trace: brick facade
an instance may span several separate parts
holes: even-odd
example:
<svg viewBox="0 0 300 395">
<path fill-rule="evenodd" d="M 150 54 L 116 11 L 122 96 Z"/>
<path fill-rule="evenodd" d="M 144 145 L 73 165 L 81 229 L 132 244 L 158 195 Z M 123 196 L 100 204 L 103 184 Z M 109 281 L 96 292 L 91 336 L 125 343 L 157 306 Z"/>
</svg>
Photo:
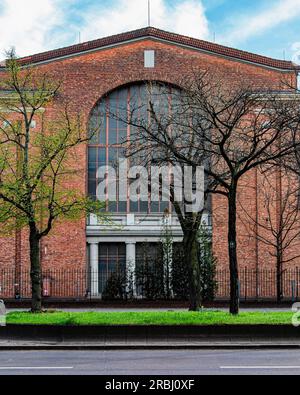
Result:
<svg viewBox="0 0 300 395">
<path fill-rule="evenodd" d="M 237 60 L 230 51 L 226 57 L 221 53 L 210 53 L 194 47 L 153 37 L 146 36 L 138 40 L 126 41 L 86 53 L 77 54 L 64 58 L 59 58 L 60 54 L 46 57 L 24 59 L 24 62 L 37 62 L 36 66 L 43 72 L 48 72 L 62 81 L 62 94 L 49 113 L 53 118 L 63 98 L 70 104 L 75 111 L 79 109 L 86 123 L 93 108 L 103 95 L 120 86 L 134 82 L 151 80 L 165 82 L 180 86 L 181 78 L 192 70 L 209 70 L 217 74 L 226 75 L 229 84 L 235 83 L 238 75 L 258 87 L 267 87 L 273 90 L 281 90 L 283 78 L 295 85 L 295 73 L 291 65 L 284 70 L 284 65 L 288 66 L 288 62 L 260 64 L 255 55 Z M 57 225 L 48 238 L 42 241 L 42 260 L 44 268 L 86 268 L 87 263 L 86 232 L 86 222 L 84 218 L 76 223 L 69 222 Z M 255 269 L 257 266 L 274 267 L 274 262 L 265 246 L 250 237 L 245 225 L 242 212 L 240 209 L 238 223 L 238 241 L 239 261 L 241 266 Z M 227 213 L 226 202 L 223 197 L 215 196 L 213 200 L 213 245 L 220 267 L 228 268 L 226 221 Z M 6 267 L 14 267 L 16 261 L 21 261 L 23 267 L 28 266 L 28 245 L 25 230 L 16 236 L 0 238 L 0 265 Z M 242 179 L 239 195 L 239 202 L 250 211 L 252 216 L 264 212 L 260 196 L 258 173 L 254 171 Z M 87 191 L 87 151 L 85 146 L 78 148 L 76 165 L 79 170 L 75 187 L 81 191 Z M 156 56 L 154 69 L 144 69 L 144 50 L 154 49 Z M 84 50 L 83 44 L 78 50 Z M 67 56 L 67 48 L 63 55 Z M 290 265 L 298 265 L 299 261 Z M 39 63 L 39 59 L 45 62 Z"/>
</svg>

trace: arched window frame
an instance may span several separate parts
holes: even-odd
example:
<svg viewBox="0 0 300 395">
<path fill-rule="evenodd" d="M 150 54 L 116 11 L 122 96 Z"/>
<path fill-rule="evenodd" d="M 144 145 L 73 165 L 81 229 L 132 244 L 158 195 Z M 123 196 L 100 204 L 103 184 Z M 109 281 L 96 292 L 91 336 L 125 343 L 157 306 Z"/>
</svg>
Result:
<svg viewBox="0 0 300 395">
<path fill-rule="evenodd" d="M 122 157 L 122 150 L 124 153 L 124 141 L 129 141 L 132 127 L 126 123 L 121 126 L 121 121 L 110 117 L 112 103 L 116 105 L 116 119 L 119 115 L 119 111 L 130 111 L 131 101 L 134 96 L 138 102 L 138 106 L 142 106 L 142 99 L 148 88 L 146 83 L 137 83 L 123 86 L 112 91 L 100 99 L 92 111 L 91 115 L 91 119 L 101 117 L 101 125 L 90 143 L 88 147 L 88 193 L 92 198 L 96 199 L 96 190 L 98 181 L 96 177 L 97 170 L 99 166 L 115 166 L 118 162 L 118 158 Z M 121 202 L 117 200 L 117 202 L 106 202 L 106 208 L 107 212 L 124 214 L 129 213 L 154 214 L 162 213 L 167 209 L 172 211 L 172 204 L 165 202 L 152 202 L 149 194 L 147 202 L 142 201 L 132 202 L 127 195 L 127 202 Z M 170 91 L 167 106 L 170 112 L 171 106 L 171 97 L 173 89 L 179 89 L 169 85 L 158 83 L 154 83 L 154 85 L 167 87 Z M 119 188 L 117 182 L 117 198 L 119 193 Z M 138 92 L 136 96 L 133 95 Z M 120 104 L 122 100 L 122 107 Z"/>
</svg>

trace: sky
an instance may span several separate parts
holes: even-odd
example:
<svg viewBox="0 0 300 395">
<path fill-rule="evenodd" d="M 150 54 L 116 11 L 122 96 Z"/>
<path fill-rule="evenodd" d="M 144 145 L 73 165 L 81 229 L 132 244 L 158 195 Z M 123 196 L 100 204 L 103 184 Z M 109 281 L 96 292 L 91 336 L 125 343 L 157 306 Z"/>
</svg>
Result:
<svg viewBox="0 0 300 395">
<path fill-rule="evenodd" d="M 280 59 L 292 60 L 300 64 L 300 0 L 151 0 L 151 26 L 205 40 Z M 78 43 L 147 26 L 148 14 L 148 0 L 0 0 L 0 59 L 5 57 L 5 51 L 15 46 L 18 56 L 25 56 Z"/>
</svg>

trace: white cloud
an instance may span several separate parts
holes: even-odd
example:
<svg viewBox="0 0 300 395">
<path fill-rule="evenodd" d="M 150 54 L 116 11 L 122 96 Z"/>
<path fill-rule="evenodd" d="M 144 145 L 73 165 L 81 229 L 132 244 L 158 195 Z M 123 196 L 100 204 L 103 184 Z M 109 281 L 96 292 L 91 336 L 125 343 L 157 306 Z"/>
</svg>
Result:
<svg viewBox="0 0 300 395">
<path fill-rule="evenodd" d="M 0 19 L 0 56 L 2 57 L 4 51 L 13 46 L 16 47 L 18 55 L 27 55 L 39 52 L 49 48 L 55 41 L 54 36 L 51 37 L 51 31 L 64 19 L 60 7 L 62 0 L 1 0 Z"/>
<path fill-rule="evenodd" d="M 82 36 L 83 40 L 87 40 L 107 35 L 114 34 L 147 26 L 147 0 L 118 0 L 109 8 L 105 10 L 95 8 L 81 15 L 84 19 L 84 26 L 82 30 Z M 205 12 L 201 1 L 197 0 L 187 0 L 168 6 L 164 0 L 151 0 L 151 25 L 155 27 L 199 38 L 207 38 L 209 34 L 208 22 L 205 16 Z"/>
<path fill-rule="evenodd" d="M 205 12 L 204 8 L 201 2 L 197 1 L 185 1 L 177 5 L 174 14 L 175 24 L 174 29 L 178 34 L 183 34 L 202 39 L 208 39 L 209 35 L 209 29 L 208 20 L 206 19 Z M 169 20 L 169 26 L 167 26 L 167 30 L 172 30 L 172 20 Z M 164 16 L 168 19 L 167 15 Z"/>
<path fill-rule="evenodd" d="M 110 3 L 95 0 L 87 6 L 84 0 L 0 0 L 0 60 L 4 51 L 12 46 L 16 47 L 18 55 L 24 56 L 59 47 L 72 44 L 78 41 L 78 33 L 81 32 L 81 39 L 85 41 L 147 26 L 147 0 L 115 0 Z M 166 0 L 152 0 L 152 16 L 151 25 L 163 29 L 200 38 L 208 38 L 209 32 L 208 23 L 201 0 L 186 0 L 170 3 Z"/>
<path fill-rule="evenodd" d="M 274 28 L 282 23 L 287 22 L 295 18 L 300 15 L 300 0 L 279 0 L 267 9 L 251 16 L 243 16 L 239 18 L 238 22 L 232 30 L 228 34 L 224 36 L 224 42 L 235 45 L 246 40 L 251 37 L 259 35 L 270 29 Z"/>
</svg>

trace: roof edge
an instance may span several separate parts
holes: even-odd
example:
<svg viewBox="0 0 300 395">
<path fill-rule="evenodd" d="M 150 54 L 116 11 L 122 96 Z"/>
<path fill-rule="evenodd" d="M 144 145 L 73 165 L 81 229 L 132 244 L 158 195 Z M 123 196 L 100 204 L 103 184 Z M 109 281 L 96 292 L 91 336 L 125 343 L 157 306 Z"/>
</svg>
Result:
<svg viewBox="0 0 300 395">
<path fill-rule="evenodd" d="M 170 42 L 179 45 L 186 46 L 221 56 L 241 61 L 245 61 L 265 67 L 268 67 L 284 71 L 296 71 L 300 72 L 300 66 L 290 61 L 276 59 L 252 53 L 210 42 L 174 33 L 169 32 L 152 27 L 147 27 L 140 29 L 114 35 L 90 41 L 40 53 L 34 55 L 23 57 L 19 59 L 20 64 L 25 66 L 27 65 L 55 61 L 62 58 L 74 56 L 87 52 L 143 38 L 154 38 Z M 0 63 L 0 69 L 6 66 Z"/>
</svg>

